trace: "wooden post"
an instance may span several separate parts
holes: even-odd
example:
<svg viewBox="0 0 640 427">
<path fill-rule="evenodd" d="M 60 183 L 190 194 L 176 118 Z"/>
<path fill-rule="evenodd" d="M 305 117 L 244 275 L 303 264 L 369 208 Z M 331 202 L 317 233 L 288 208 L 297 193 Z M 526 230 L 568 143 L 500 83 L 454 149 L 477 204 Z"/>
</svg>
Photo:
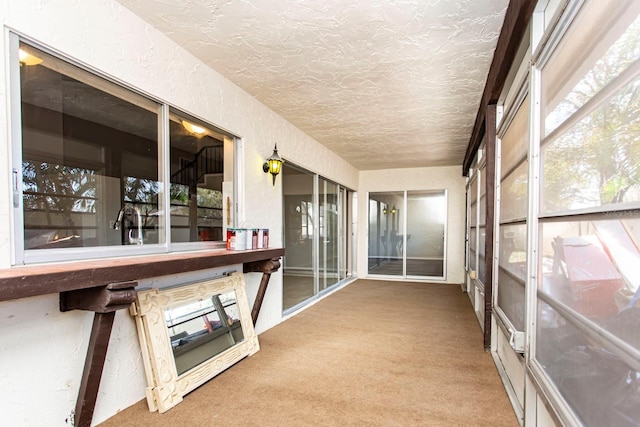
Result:
<svg viewBox="0 0 640 427">
<path fill-rule="evenodd" d="M 489 351 L 491 347 L 491 324 L 493 293 L 494 230 L 495 206 L 495 155 L 496 133 L 496 104 L 487 105 L 485 130 L 486 134 L 486 152 L 485 185 L 486 192 L 485 255 L 485 273 L 484 326 L 484 346 L 485 350 Z"/>
</svg>

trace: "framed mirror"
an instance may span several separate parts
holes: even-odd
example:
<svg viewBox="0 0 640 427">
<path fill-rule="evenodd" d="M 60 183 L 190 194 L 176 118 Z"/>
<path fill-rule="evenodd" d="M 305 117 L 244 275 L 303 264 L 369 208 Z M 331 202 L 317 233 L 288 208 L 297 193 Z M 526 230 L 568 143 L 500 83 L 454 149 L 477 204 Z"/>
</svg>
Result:
<svg viewBox="0 0 640 427">
<path fill-rule="evenodd" d="M 189 284 L 162 290 L 154 289 L 140 291 L 131 311 L 136 320 L 142 351 L 148 385 L 146 395 L 150 410 L 164 412 L 182 401 L 185 395 L 240 360 L 259 351 L 259 344 L 253 326 L 242 273 L 234 273 L 221 278 Z"/>
</svg>

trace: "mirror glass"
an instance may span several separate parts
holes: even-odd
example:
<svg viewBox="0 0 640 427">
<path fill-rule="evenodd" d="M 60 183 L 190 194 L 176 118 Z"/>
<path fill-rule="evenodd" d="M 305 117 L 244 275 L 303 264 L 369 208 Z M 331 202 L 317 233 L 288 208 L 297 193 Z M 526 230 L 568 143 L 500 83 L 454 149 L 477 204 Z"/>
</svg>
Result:
<svg viewBox="0 0 640 427">
<path fill-rule="evenodd" d="M 164 309 L 164 316 L 170 339 L 176 366 L 177 374 L 181 375 L 205 361 L 244 340 L 235 291 L 229 289 L 228 291 L 181 305 Z"/>
</svg>

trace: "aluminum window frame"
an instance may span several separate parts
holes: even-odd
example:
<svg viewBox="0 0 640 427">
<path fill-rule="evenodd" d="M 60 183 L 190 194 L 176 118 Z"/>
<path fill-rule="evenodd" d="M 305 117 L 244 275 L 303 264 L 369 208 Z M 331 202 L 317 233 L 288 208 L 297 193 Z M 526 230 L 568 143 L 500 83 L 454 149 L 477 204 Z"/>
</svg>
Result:
<svg viewBox="0 0 640 427">
<path fill-rule="evenodd" d="M 158 196 L 158 209 L 169 212 L 170 157 L 169 122 L 170 110 L 195 119 L 229 138 L 233 140 L 233 191 L 232 226 L 237 226 L 243 219 L 242 202 L 244 194 L 242 188 L 244 167 L 242 161 L 243 142 L 241 137 L 198 116 L 103 72 L 50 47 L 37 42 L 15 31 L 8 31 L 8 75 L 9 97 L 11 164 L 13 205 L 11 211 L 11 266 L 47 262 L 58 262 L 138 255 L 144 255 L 206 249 L 225 249 L 224 241 L 172 243 L 170 237 L 171 229 L 169 215 L 163 215 L 159 222 L 159 227 L 163 227 L 158 243 L 141 245 L 122 245 L 48 249 L 25 249 L 24 240 L 24 218 L 22 168 L 22 130 L 20 65 L 18 52 L 21 42 L 54 57 L 66 66 L 74 67 L 91 76 L 95 76 L 97 81 L 105 81 L 116 88 L 115 93 L 110 94 L 124 100 L 128 100 L 118 94 L 131 93 L 158 105 L 158 180 L 162 180 Z"/>
</svg>

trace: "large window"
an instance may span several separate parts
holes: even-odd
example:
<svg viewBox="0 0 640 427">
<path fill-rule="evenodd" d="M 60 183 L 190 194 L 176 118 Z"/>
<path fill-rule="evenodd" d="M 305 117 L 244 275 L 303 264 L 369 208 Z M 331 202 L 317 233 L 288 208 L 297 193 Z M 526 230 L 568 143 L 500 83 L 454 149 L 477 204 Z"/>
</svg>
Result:
<svg viewBox="0 0 640 427">
<path fill-rule="evenodd" d="M 232 215 L 224 207 L 233 205 L 233 137 L 205 123 L 178 111 L 169 110 L 165 105 L 71 64 L 24 42 L 16 42 L 15 48 L 19 51 L 19 64 L 14 65 L 17 84 L 14 105 L 19 106 L 21 127 L 16 133 L 13 163 L 14 176 L 16 232 L 16 263 L 97 257 L 119 254 L 122 250 L 114 247 L 128 246 L 127 251 L 140 253 L 167 250 L 172 242 L 222 241 Z M 169 140 L 169 150 L 163 150 L 163 140 Z M 164 136 L 165 120 L 169 134 Z"/>
<path fill-rule="evenodd" d="M 579 420 L 586 425 L 637 425 L 640 415 L 640 285 L 635 267 L 640 263 L 640 42 L 640 1 L 599 0 L 586 2 L 571 21 L 561 21 L 557 33 L 563 32 L 561 40 L 541 59 L 541 164 L 537 294 L 537 322 L 535 359 Z"/>
</svg>

